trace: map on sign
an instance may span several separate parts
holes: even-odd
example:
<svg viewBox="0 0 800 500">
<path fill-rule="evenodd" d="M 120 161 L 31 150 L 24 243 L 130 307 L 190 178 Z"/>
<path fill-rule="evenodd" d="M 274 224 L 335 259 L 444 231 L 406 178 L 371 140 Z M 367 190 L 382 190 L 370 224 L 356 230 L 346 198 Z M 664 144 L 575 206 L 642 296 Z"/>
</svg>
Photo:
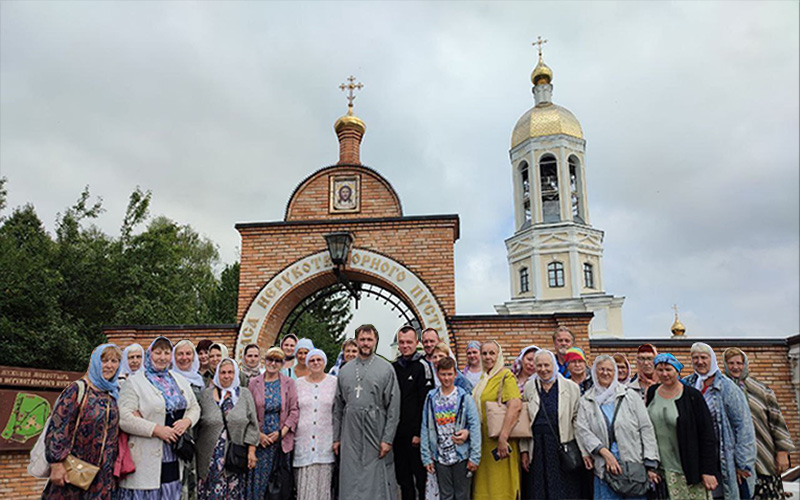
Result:
<svg viewBox="0 0 800 500">
<path fill-rule="evenodd" d="M 44 430 L 44 426 L 51 412 L 51 406 L 48 400 L 38 395 L 19 392 L 16 396 L 13 407 L 5 427 L 1 434 L 4 439 L 20 443 L 24 443 L 30 439 L 36 437 Z"/>
</svg>

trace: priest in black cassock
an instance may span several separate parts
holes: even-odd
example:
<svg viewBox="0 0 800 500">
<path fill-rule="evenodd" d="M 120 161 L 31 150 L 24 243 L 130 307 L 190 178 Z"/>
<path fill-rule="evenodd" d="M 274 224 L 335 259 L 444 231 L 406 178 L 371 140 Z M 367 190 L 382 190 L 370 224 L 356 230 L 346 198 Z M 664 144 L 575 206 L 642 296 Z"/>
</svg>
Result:
<svg viewBox="0 0 800 500">
<path fill-rule="evenodd" d="M 350 500 L 396 500 L 397 488 L 392 447 L 400 416 L 400 392 L 394 369 L 388 362 L 375 354 L 378 338 L 378 332 L 373 325 L 363 325 L 356 329 L 356 340 L 359 350 L 359 357 L 347 364 L 339 371 L 333 416 L 334 451 L 340 455 L 339 498 Z"/>
</svg>

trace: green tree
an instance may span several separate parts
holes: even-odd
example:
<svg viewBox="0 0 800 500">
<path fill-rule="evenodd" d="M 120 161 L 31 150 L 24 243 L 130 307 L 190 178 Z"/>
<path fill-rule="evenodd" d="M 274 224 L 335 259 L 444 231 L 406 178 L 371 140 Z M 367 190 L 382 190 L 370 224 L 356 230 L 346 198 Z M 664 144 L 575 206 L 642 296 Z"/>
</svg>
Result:
<svg viewBox="0 0 800 500">
<path fill-rule="evenodd" d="M 4 362 L 17 366 L 49 366 L 55 368 L 78 370 L 85 369 L 91 345 L 78 331 L 75 325 L 65 320 L 60 307 L 59 298 L 64 284 L 61 275 L 53 266 L 56 250 L 54 243 L 46 232 L 32 205 L 28 204 L 15 210 L 0 228 L 0 297 L 0 349 L 4 354 Z"/>
<path fill-rule="evenodd" d="M 341 345 L 345 338 L 345 329 L 353 316 L 350 307 L 350 297 L 347 292 L 342 291 L 316 301 L 309 307 L 303 311 L 295 310 L 287 320 L 284 328 L 288 328 L 293 319 L 299 314 L 291 331 L 300 338 L 305 337 L 311 339 L 316 347 L 324 351 L 328 359 L 328 369 L 334 364 L 341 349 Z M 308 301 L 314 301 L 312 296 Z"/>
<path fill-rule="evenodd" d="M 240 265 L 238 261 L 232 264 L 226 265 L 221 274 L 218 282 L 211 296 L 209 307 L 210 323 L 236 323 L 237 317 L 239 276 L 240 270 Z"/>
</svg>

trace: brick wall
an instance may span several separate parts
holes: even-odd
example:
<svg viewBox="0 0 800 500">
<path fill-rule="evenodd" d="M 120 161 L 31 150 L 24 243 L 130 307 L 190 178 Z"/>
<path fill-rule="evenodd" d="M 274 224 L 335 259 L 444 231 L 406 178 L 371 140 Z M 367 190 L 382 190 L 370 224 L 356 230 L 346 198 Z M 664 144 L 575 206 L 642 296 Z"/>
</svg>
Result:
<svg viewBox="0 0 800 500">
<path fill-rule="evenodd" d="M 5 451 L 0 454 L 0 498 L 9 499 L 34 499 L 41 498 L 41 493 L 47 480 L 35 478 L 27 474 L 27 466 L 29 462 L 29 451 Z"/>
<path fill-rule="evenodd" d="M 327 250 L 324 234 L 337 231 L 349 231 L 354 235 L 353 247 L 365 248 L 388 256 L 404 265 L 417 275 L 435 295 L 445 315 L 452 315 L 455 310 L 454 257 L 454 243 L 459 235 L 459 218 L 455 215 L 408 217 L 369 219 L 352 219 L 340 221 L 310 221 L 240 224 L 236 226 L 241 235 L 242 243 L 238 307 L 239 322 L 260 289 L 272 278 L 295 261 L 312 254 Z"/>
<path fill-rule="evenodd" d="M 466 362 L 466 345 L 473 340 L 481 342 L 496 339 L 502 348 L 506 363 L 510 365 L 524 347 L 534 344 L 544 349 L 553 349 L 552 334 L 560 326 L 567 326 L 576 337 L 576 345 L 583 346 L 588 345 L 588 325 L 593 316 L 593 313 L 557 313 L 555 314 L 534 314 L 453 316 L 447 319 L 452 334 L 451 344 L 460 366 Z"/>
<path fill-rule="evenodd" d="M 596 340 L 590 342 L 591 359 L 601 354 L 611 354 L 619 352 L 627 356 L 632 366 L 633 374 L 636 370 L 635 358 L 637 347 L 644 343 L 653 343 L 660 352 L 671 352 L 685 366 L 680 375 L 687 376 L 692 373 L 690 351 L 691 344 L 698 341 L 708 343 L 715 351 L 720 368 L 724 374 L 723 353 L 727 347 L 739 347 L 748 355 L 751 375 L 770 387 L 775 393 L 793 440 L 797 444 L 800 437 L 800 418 L 798 414 L 798 402 L 791 382 L 792 376 L 790 364 L 788 360 L 788 346 L 785 341 L 772 339 L 756 340 L 684 339 L 674 339 L 656 340 L 652 339 L 634 340 Z M 796 452 L 791 455 L 793 465 L 800 463 L 800 455 Z"/>
<path fill-rule="evenodd" d="M 180 340 L 187 339 L 192 341 L 196 345 L 201 339 L 208 339 L 216 342 L 220 342 L 227 346 L 231 355 L 233 355 L 238 331 L 237 325 L 226 324 L 222 325 L 167 325 L 151 326 L 147 325 L 131 326 L 105 327 L 103 331 L 109 342 L 114 343 L 123 348 L 133 343 L 138 343 L 146 349 L 157 336 L 165 336 L 175 343 Z"/>
<path fill-rule="evenodd" d="M 338 165 L 321 169 L 308 177 L 300 183 L 291 197 L 287 206 L 285 221 L 308 220 L 395 217 L 402 217 L 402 209 L 400 201 L 393 188 L 385 178 L 371 168 L 358 165 Z M 330 202 L 330 175 L 348 175 L 350 174 L 360 176 L 360 212 L 333 213 L 329 212 Z"/>
</svg>

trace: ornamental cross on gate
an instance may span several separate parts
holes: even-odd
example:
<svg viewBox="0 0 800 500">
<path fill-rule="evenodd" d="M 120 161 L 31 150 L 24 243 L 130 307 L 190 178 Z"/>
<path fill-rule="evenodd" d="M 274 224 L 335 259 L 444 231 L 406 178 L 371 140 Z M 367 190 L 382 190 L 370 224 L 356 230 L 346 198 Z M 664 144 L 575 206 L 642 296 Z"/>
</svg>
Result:
<svg viewBox="0 0 800 500">
<path fill-rule="evenodd" d="M 356 79 L 352 74 L 347 78 L 347 82 L 340 84 L 339 88 L 343 91 L 348 91 L 346 97 L 348 101 L 348 107 L 351 111 L 353 107 L 353 102 L 356 97 L 354 93 L 355 90 L 361 90 L 364 86 L 362 82 L 355 83 Z"/>
<path fill-rule="evenodd" d="M 545 39 L 543 40 L 539 35 L 537 41 L 533 42 L 532 45 L 534 46 L 538 46 L 538 54 L 540 58 L 542 55 L 542 48 L 543 44 L 547 43 L 549 41 Z"/>
</svg>

